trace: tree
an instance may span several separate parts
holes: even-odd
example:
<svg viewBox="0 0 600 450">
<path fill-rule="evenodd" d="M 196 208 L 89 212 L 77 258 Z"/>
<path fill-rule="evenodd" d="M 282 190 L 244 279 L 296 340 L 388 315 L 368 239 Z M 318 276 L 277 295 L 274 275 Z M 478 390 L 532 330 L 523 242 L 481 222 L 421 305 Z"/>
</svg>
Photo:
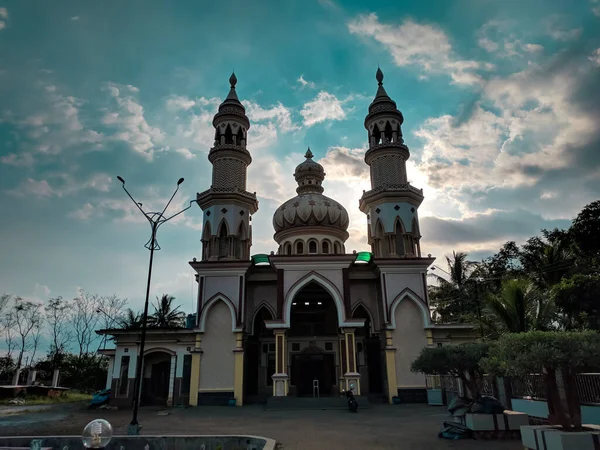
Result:
<svg viewBox="0 0 600 450">
<path fill-rule="evenodd" d="M 89 294 L 80 288 L 78 297 L 73 300 L 73 306 L 72 313 L 69 318 L 69 323 L 72 328 L 77 344 L 79 356 L 89 353 L 90 346 L 98 337 L 95 332 L 95 330 L 100 322 L 101 313 L 96 312 L 101 305 L 101 296 L 94 294 Z"/>
<path fill-rule="evenodd" d="M 523 332 L 536 329 L 547 329 L 552 321 L 554 309 L 553 302 L 543 295 L 532 284 L 529 280 L 523 278 L 519 279 L 508 279 L 503 281 L 500 293 L 490 293 L 486 294 L 487 315 L 489 319 L 488 323 L 493 325 L 498 332 L 508 331 L 514 333 Z"/>
<path fill-rule="evenodd" d="M 557 305 L 561 308 L 564 327 L 569 330 L 578 329 L 588 329 L 595 330 L 600 329 L 600 275 L 576 274 L 570 277 L 562 279 L 552 290 L 552 295 Z"/>
<path fill-rule="evenodd" d="M 55 298 L 50 298 L 46 310 L 46 320 L 49 326 L 51 343 L 49 352 L 55 365 L 60 354 L 64 352 L 67 344 L 71 338 L 71 331 L 69 327 L 70 315 L 72 311 L 73 307 L 72 303 L 65 300 L 60 296 Z"/>
<path fill-rule="evenodd" d="M 42 323 L 42 304 L 24 300 L 20 297 L 16 297 L 12 312 L 14 319 L 14 327 L 16 331 L 19 348 L 19 354 L 17 360 L 17 369 L 21 368 L 24 353 L 30 348 L 31 343 L 30 341 L 31 335 L 35 333 L 35 329 L 40 327 Z"/>
<path fill-rule="evenodd" d="M 440 322 L 457 322 L 462 321 L 473 311 L 477 308 L 477 297 L 476 286 L 471 279 L 477 267 L 477 263 L 467 260 L 467 254 L 460 252 L 453 252 L 452 257 L 446 257 L 449 276 L 447 277 L 435 273 L 430 275 L 437 281 L 437 286 L 430 286 L 429 291 L 430 302 L 434 309 L 434 317 Z"/>
<path fill-rule="evenodd" d="M 485 373 L 480 365 L 480 360 L 484 357 L 488 355 L 489 347 L 487 343 L 478 342 L 453 346 L 435 347 L 426 347 L 422 349 L 417 359 L 412 362 L 411 367 L 411 371 L 435 375 L 450 375 L 460 378 L 467 387 L 476 400 L 481 396 L 482 383 Z"/>
<path fill-rule="evenodd" d="M 179 311 L 180 305 L 173 309 L 173 302 L 175 298 L 164 293 L 161 297 L 157 297 L 156 305 L 153 305 L 154 309 L 154 312 L 148 319 L 150 326 L 162 328 L 176 328 L 184 326 L 185 316 L 185 312 Z"/>
<path fill-rule="evenodd" d="M 118 324 L 123 314 L 123 310 L 127 303 L 127 299 L 122 299 L 114 294 L 107 297 L 101 297 L 97 311 L 100 315 L 98 326 L 102 329 L 109 329 Z M 101 340 L 98 349 L 106 342 L 107 335 L 104 335 Z"/>
<path fill-rule="evenodd" d="M 525 333 L 510 333 L 502 335 L 490 348 L 489 356 L 481 361 L 481 367 L 494 374 L 522 377 L 532 374 L 542 374 L 547 395 L 550 423 L 561 425 L 565 431 L 581 431 L 581 411 L 576 382 L 577 375 L 592 366 L 600 366 L 600 334 L 593 332 L 554 332 L 533 331 Z M 561 374 L 565 392 L 565 403 L 561 398 L 557 378 Z"/>
<path fill-rule="evenodd" d="M 591 261 L 597 268 L 600 261 L 600 241 L 597 236 L 600 236 L 600 199 L 585 206 L 574 220 L 569 231 L 573 239 L 575 244 L 581 253 Z"/>
<path fill-rule="evenodd" d="M 119 321 L 119 326 L 124 329 L 129 330 L 140 329 L 142 326 L 142 313 L 137 313 L 130 308 L 128 308 L 124 316 Z"/>
<path fill-rule="evenodd" d="M 575 258 L 567 240 L 555 237 L 553 241 L 548 238 L 552 235 L 546 230 L 542 230 L 544 238 L 537 237 L 532 237 L 522 246 L 520 258 L 524 270 L 528 276 L 536 285 L 540 289 L 548 290 L 557 283 L 574 268 Z"/>
</svg>

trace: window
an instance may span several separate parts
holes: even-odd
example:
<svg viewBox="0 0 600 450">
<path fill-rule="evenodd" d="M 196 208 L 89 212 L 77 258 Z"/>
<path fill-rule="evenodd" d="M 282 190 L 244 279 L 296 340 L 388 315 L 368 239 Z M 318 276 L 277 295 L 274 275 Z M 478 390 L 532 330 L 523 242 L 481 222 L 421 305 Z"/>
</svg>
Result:
<svg viewBox="0 0 600 450">
<path fill-rule="evenodd" d="M 329 254 L 329 242 L 327 241 L 323 241 L 322 246 L 322 252 L 325 254 Z"/>
<path fill-rule="evenodd" d="M 292 343 L 292 351 L 297 352 L 301 351 L 300 350 L 300 344 L 298 343 Z"/>
<path fill-rule="evenodd" d="M 333 343 L 331 342 L 326 342 L 325 345 L 325 350 L 328 351 L 332 351 L 333 349 Z"/>
<path fill-rule="evenodd" d="M 401 256 L 405 256 L 404 236 L 402 227 L 399 220 L 396 223 L 395 237 L 395 241 L 396 255 Z"/>
<path fill-rule="evenodd" d="M 123 397 L 127 397 L 128 393 L 128 376 L 130 356 L 121 356 L 121 362 L 119 378 L 118 391 L 118 395 Z"/>
<path fill-rule="evenodd" d="M 316 241 L 310 241 L 309 244 L 309 253 L 313 254 L 316 253 L 317 253 L 317 245 Z"/>
<path fill-rule="evenodd" d="M 303 242 L 298 242 L 296 245 L 296 253 L 300 255 L 303 254 Z"/>
<path fill-rule="evenodd" d="M 284 254 L 286 255 L 290 255 L 292 254 L 291 245 L 290 243 L 286 243 L 284 247 Z"/>
<path fill-rule="evenodd" d="M 341 254 L 341 248 L 339 242 L 335 242 L 334 247 L 334 253 L 337 254 Z"/>
</svg>

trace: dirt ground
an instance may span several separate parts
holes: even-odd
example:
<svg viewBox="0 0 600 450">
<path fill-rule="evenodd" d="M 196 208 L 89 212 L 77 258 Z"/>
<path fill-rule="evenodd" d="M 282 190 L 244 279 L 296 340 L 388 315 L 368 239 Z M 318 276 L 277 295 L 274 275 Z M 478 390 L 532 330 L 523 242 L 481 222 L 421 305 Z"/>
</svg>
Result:
<svg viewBox="0 0 600 450">
<path fill-rule="evenodd" d="M 161 410 L 144 408 L 140 410 L 139 422 L 143 426 L 142 435 L 157 435 L 235 434 L 265 436 L 274 439 L 286 450 L 355 449 L 403 449 L 426 450 L 450 449 L 513 450 L 522 449 L 520 440 L 492 441 L 460 440 L 455 441 L 438 439 L 437 435 L 447 415 L 444 409 L 425 405 L 374 405 L 369 409 L 360 410 L 356 415 L 344 410 L 266 411 L 259 405 L 240 407 L 204 407 L 166 410 L 168 415 L 160 415 Z M 131 420 L 131 410 L 87 410 L 83 404 L 55 405 L 48 409 L 18 414 L 13 411 L 8 415 L 0 409 L 0 435 L 79 435 L 88 422 L 96 418 L 104 418 L 112 424 L 116 434 L 126 434 L 127 426 Z"/>
</svg>

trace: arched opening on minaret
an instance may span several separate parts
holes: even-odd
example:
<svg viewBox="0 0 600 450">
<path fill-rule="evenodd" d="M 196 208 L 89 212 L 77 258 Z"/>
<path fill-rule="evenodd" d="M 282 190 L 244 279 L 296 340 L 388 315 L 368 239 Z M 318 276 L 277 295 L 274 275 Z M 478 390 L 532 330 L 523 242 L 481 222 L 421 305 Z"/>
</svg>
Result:
<svg viewBox="0 0 600 450">
<path fill-rule="evenodd" d="M 377 145 L 380 143 L 381 137 L 381 133 L 377 124 L 375 124 L 373 130 L 372 136 L 374 139 L 374 144 Z"/>
<path fill-rule="evenodd" d="M 239 227 L 237 236 L 236 249 L 236 258 L 241 259 L 247 259 L 246 253 L 248 252 L 246 250 L 248 237 L 247 236 L 245 223 L 242 221 Z"/>
<path fill-rule="evenodd" d="M 330 252 L 330 245 L 329 241 L 325 240 L 322 243 L 322 253 L 325 254 L 329 254 Z"/>
<path fill-rule="evenodd" d="M 219 249 L 218 258 L 225 258 L 229 256 L 229 243 L 228 232 L 227 227 L 225 222 L 222 222 L 219 231 L 218 239 L 219 241 Z"/>
<path fill-rule="evenodd" d="M 203 245 L 202 254 L 202 260 L 206 260 L 210 257 L 211 250 L 210 252 L 211 244 L 211 229 L 210 222 L 207 220 L 204 226 L 201 240 Z"/>
<path fill-rule="evenodd" d="M 385 135 L 386 142 L 392 142 L 393 132 L 393 130 L 390 121 L 387 121 L 385 126 L 384 137 Z"/>
<path fill-rule="evenodd" d="M 311 240 L 308 245 L 309 254 L 316 254 L 317 252 L 317 243 L 315 240 Z"/>
<path fill-rule="evenodd" d="M 243 141 L 245 140 L 241 125 L 238 129 L 236 139 L 236 144 L 239 145 L 243 145 Z"/>
<path fill-rule="evenodd" d="M 420 244 L 420 233 L 418 225 L 416 218 L 413 218 L 412 224 L 413 246 L 414 246 L 413 253 L 416 256 L 421 257 Z"/>
<path fill-rule="evenodd" d="M 377 220 L 375 228 L 375 235 L 373 248 L 373 252 L 376 256 L 380 257 L 384 257 L 388 254 L 385 239 L 385 233 L 383 225 L 380 220 Z"/>
<path fill-rule="evenodd" d="M 225 134 L 225 143 L 228 144 L 233 144 L 233 135 L 230 124 L 228 124 L 225 131 L 224 136 Z"/>
<path fill-rule="evenodd" d="M 397 256 L 405 256 L 406 250 L 405 251 L 404 234 L 404 230 L 400 219 L 397 217 L 395 228 L 395 252 Z"/>
<path fill-rule="evenodd" d="M 298 292 L 293 299 L 290 312 L 290 327 L 288 337 L 291 350 L 290 356 L 291 370 L 290 386 L 291 394 L 313 397 L 313 381 L 318 379 L 320 396 L 330 396 L 334 391 L 333 387 L 337 384 L 335 363 L 339 330 L 338 315 L 336 304 L 328 291 L 318 283 L 313 281 L 309 283 Z"/>
</svg>

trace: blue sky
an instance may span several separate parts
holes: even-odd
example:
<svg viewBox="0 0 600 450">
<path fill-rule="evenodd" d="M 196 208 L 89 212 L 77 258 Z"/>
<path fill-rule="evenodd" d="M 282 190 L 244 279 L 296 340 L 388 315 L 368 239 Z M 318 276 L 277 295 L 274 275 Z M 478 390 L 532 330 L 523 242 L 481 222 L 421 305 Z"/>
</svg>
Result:
<svg viewBox="0 0 600 450">
<path fill-rule="evenodd" d="M 235 68 L 238 91 L 252 123 L 248 144 L 254 160 L 249 170 L 249 190 L 256 191 L 261 205 L 254 219 L 254 253 L 275 251 L 271 221 L 275 207 L 296 193 L 293 172 L 308 144 L 326 171 L 325 194 L 345 204 L 351 217 L 349 249 L 366 250 L 366 219 L 358 209 L 358 198 L 369 185 L 368 169 L 363 160 L 366 142 L 363 120 L 376 89 L 375 72 L 379 63 L 385 75 L 384 85 L 405 116 L 404 138 L 410 149 L 409 178 L 427 197 L 420 210 L 423 250 L 440 258 L 453 250 L 468 251 L 475 259 L 487 256 L 507 240 L 521 242 L 544 228 L 565 227 L 585 204 L 600 197 L 600 98 L 600 1 L 493 1 L 489 0 L 344 2 L 328 0 L 240 2 L 68 1 L 0 1 L 0 197 L 2 206 L 0 291 L 44 301 L 53 296 L 75 297 L 78 286 L 97 294 L 126 296 L 134 308 L 142 306 L 148 255 L 143 246 L 150 231 L 114 178 L 121 175 L 136 198 L 148 207 L 162 208 L 179 177 L 186 177 L 174 206 L 179 207 L 210 186 L 210 165 L 206 157 L 212 138 L 211 116 L 228 91 L 228 77 Z M 186 262 L 200 256 L 201 211 L 194 207 L 181 220 L 164 225 L 158 238 L 163 249 L 157 254 L 152 294 L 172 293 L 187 311 L 192 305 L 193 273 Z"/>
</svg>

